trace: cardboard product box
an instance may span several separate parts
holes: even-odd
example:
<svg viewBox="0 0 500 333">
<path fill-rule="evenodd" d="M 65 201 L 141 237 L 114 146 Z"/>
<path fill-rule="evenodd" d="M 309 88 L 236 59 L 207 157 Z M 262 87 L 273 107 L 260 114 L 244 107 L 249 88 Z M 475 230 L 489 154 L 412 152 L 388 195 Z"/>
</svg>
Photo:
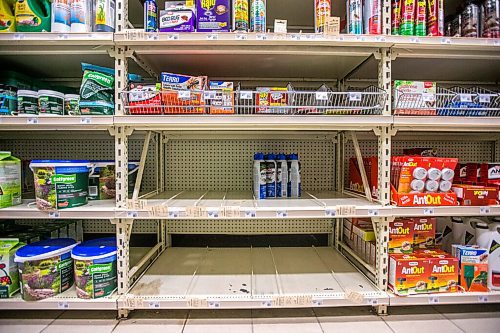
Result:
<svg viewBox="0 0 500 333">
<path fill-rule="evenodd" d="M 441 249 L 437 248 L 432 248 L 434 249 L 415 249 L 414 251 L 414 255 L 418 256 L 429 257 L 440 257 L 438 256 L 444 257 L 448 257 L 451 255 L 450 254 Z"/>
<path fill-rule="evenodd" d="M 375 240 L 375 234 L 370 220 L 368 225 L 363 219 L 344 219 L 344 226 L 353 234 L 357 235 L 361 239 L 366 242 Z"/>
<path fill-rule="evenodd" d="M 16 262 L 14 262 L 14 257 L 17 250 L 24 245 L 24 244 L 19 241 L 19 239 L 0 239 L 0 298 L 7 298 L 11 297 L 14 293 L 18 291 L 20 287 L 19 278 L 18 266 Z"/>
<path fill-rule="evenodd" d="M 171 114 L 196 114 L 205 113 L 205 105 L 202 92 L 206 88 L 207 77 L 201 76 L 191 76 L 162 72 L 161 76 L 162 100 L 165 107 L 164 112 Z M 187 94 L 187 96 L 179 95 L 181 94 Z"/>
<path fill-rule="evenodd" d="M 396 115 L 437 115 L 436 108 L 436 83 L 427 81 L 418 81 L 394 80 L 392 84 L 394 101 L 393 105 Z"/>
<path fill-rule="evenodd" d="M 165 10 L 161 10 L 158 20 L 159 32 L 195 32 L 195 17 L 196 19 L 194 1 L 165 1 Z"/>
<path fill-rule="evenodd" d="M 480 173 L 481 169 L 480 164 L 476 163 L 468 163 L 467 162 L 465 171 L 466 173 L 465 180 L 469 182 L 478 182 L 480 179 Z"/>
<path fill-rule="evenodd" d="M 257 87 L 256 90 L 257 91 L 256 98 L 257 113 L 287 114 L 290 112 L 284 107 L 288 106 L 288 87 Z"/>
<path fill-rule="evenodd" d="M 465 291 L 470 292 L 488 292 L 488 263 L 462 263 L 460 269 L 460 285 Z"/>
<path fill-rule="evenodd" d="M 366 157 L 368 158 L 363 158 L 363 162 L 368 181 L 368 185 L 370 186 L 370 190 L 373 198 L 378 199 L 379 195 L 378 190 L 378 157 Z M 357 160 L 356 158 L 350 158 L 349 163 L 349 187 L 351 191 L 365 195 L 363 183 Z"/>
<path fill-rule="evenodd" d="M 436 218 L 413 218 L 414 228 L 414 247 L 417 248 L 424 249 L 429 248 L 433 248 L 436 244 Z"/>
<path fill-rule="evenodd" d="M 452 189 L 456 195 L 459 203 L 465 206 L 481 206 L 494 205 L 498 204 L 498 188 L 494 186 L 481 186 L 477 185 L 455 184 Z"/>
<path fill-rule="evenodd" d="M 488 181 L 493 180 L 500 180 L 500 163 L 489 163 L 487 164 L 483 164 L 485 169 L 487 169 L 486 173 Z"/>
<path fill-rule="evenodd" d="M 22 200 L 21 195 L 22 180 L 21 171 L 21 160 L 11 155 L 11 152 L 5 151 L 0 151 L 0 208 L 4 208 L 21 204 Z"/>
<path fill-rule="evenodd" d="M 231 27 L 231 20 L 230 16 L 231 8 L 231 4 L 230 0 L 197 0 L 196 20 L 197 32 L 229 32 Z"/>
<path fill-rule="evenodd" d="M 367 244 L 369 244 L 370 252 L 369 261 L 368 259 L 369 264 L 374 265 L 375 265 L 376 261 L 376 255 L 377 257 L 376 248 L 376 244 L 374 241 Z"/>
<path fill-rule="evenodd" d="M 133 83 L 131 83 L 129 87 L 128 101 L 130 114 L 162 114 L 161 85 L 160 83 L 149 85 L 144 85 Z"/>
<path fill-rule="evenodd" d="M 456 292 L 459 279 L 459 266 L 458 259 L 448 255 L 444 257 L 440 255 L 428 257 L 429 264 L 428 291 L 431 292 Z"/>
<path fill-rule="evenodd" d="M 212 95 L 210 101 L 210 114 L 235 114 L 234 105 L 234 86 L 233 82 L 215 81 L 209 81 L 209 89 L 217 91 Z"/>
<path fill-rule="evenodd" d="M 414 229 L 414 222 L 410 219 L 397 219 L 389 223 L 389 253 L 413 253 Z"/>
<path fill-rule="evenodd" d="M 429 264 L 427 258 L 419 257 L 409 254 L 391 254 L 389 258 L 389 275 L 388 284 L 391 289 L 397 295 L 409 295 L 427 293 L 427 289 L 429 274 Z"/>
</svg>

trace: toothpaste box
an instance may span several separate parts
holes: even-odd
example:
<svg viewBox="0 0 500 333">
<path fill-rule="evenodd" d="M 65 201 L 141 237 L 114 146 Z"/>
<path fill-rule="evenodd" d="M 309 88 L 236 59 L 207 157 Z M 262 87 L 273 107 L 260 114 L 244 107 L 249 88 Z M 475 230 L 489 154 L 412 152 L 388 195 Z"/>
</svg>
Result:
<svg viewBox="0 0 500 333">
<path fill-rule="evenodd" d="M 436 83 L 427 81 L 412 81 L 397 80 L 393 81 L 394 103 L 395 114 L 404 115 L 436 115 Z"/>
<path fill-rule="evenodd" d="M 230 0 L 197 0 L 197 9 L 196 14 L 197 20 L 197 32 L 230 32 L 230 15 L 231 7 Z"/>
<path fill-rule="evenodd" d="M 194 4 L 190 1 L 167 1 L 165 4 L 165 10 L 160 10 L 159 25 L 160 32 L 195 32 L 195 19 Z"/>
<path fill-rule="evenodd" d="M 411 254 L 392 254 L 389 258 L 389 274 L 388 285 L 396 295 L 409 295 L 425 293 L 427 292 L 428 279 L 429 275 L 429 263 L 426 257 L 418 257 Z"/>
<path fill-rule="evenodd" d="M 431 248 L 435 246 L 436 236 L 436 218 L 413 218 L 414 228 L 414 247 L 422 249 Z"/>
<path fill-rule="evenodd" d="M 459 273 L 459 266 L 458 259 L 451 256 L 442 257 L 442 255 L 436 255 L 428 258 L 429 268 L 429 274 L 427 288 L 429 292 L 456 292 L 458 283 Z"/>
<path fill-rule="evenodd" d="M 161 72 L 161 78 L 162 100 L 165 107 L 165 113 L 188 114 L 197 113 L 195 114 L 205 113 L 205 105 L 202 92 L 206 85 L 207 78 L 202 76 L 192 76 Z"/>
<path fill-rule="evenodd" d="M 210 114 L 234 114 L 234 86 L 233 82 L 215 81 L 209 81 L 209 89 L 216 91 L 214 95 L 210 96 Z"/>
<path fill-rule="evenodd" d="M 410 219 L 397 219 L 389 223 L 389 253 L 413 253 L 414 229 L 414 222 Z"/>
</svg>

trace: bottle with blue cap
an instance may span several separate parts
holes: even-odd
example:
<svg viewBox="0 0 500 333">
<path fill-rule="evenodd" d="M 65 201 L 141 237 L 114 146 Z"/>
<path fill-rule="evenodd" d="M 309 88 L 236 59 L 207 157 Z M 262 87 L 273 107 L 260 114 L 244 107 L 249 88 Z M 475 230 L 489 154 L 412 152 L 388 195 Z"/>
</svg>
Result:
<svg viewBox="0 0 500 333">
<path fill-rule="evenodd" d="M 266 199 L 267 183 L 267 164 L 264 159 L 264 153 L 257 153 L 254 155 L 253 172 L 253 185 L 254 197 L 257 199 Z"/>
<path fill-rule="evenodd" d="M 277 163 L 277 193 L 276 197 L 280 197 L 285 198 L 287 197 L 288 181 L 288 165 L 287 160 L 285 154 L 282 153 L 278 154 L 276 161 Z"/>
<path fill-rule="evenodd" d="M 300 197 L 301 193 L 300 167 L 298 158 L 298 154 L 291 154 L 290 159 L 290 192 L 290 196 L 294 198 Z"/>
<path fill-rule="evenodd" d="M 276 158 L 275 154 L 271 153 L 265 156 L 265 161 L 267 165 L 266 180 L 266 197 L 268 198 L 272 198 L 276 197 L 276 162 Z"/>
</svg>

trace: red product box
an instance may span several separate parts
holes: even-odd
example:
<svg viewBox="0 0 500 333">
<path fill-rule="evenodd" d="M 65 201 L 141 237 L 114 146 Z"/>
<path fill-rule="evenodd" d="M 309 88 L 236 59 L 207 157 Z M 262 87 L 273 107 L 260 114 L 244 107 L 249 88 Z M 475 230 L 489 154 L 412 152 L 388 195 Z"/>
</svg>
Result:
<svg viewBox="0 0 500 333">
<path fill-rule="evenodd" d="M 467 163 L 466 168 L 466 175 L 465 180 L 471 182 L 476 182 L 480 180 L 480 165 L 476 163 Z"/>
<path fill-rule="evenodd" d="M 389 253 L 404 253 L 404 254 L 413 252 L 414 232 L 414 222 L 410 219 L 405 219 L 401 218 L 389 223 Z"/>
<path fill-rule="evenodd" d="M 389 273 L 388 284 L 391 289 L 397 295 L 409 295 L 427 293 L 427 289 L 429 273 L 429 264 L 428 259 L 424 257 L 420 257 L 410 254 L 392 254 L 389 258 Z"/>
<path fill-rule="evenodd" d="M 498 202 L 498 188 L 493 186 L 481 186 L 475 185 L 457 184 L 453 186 L 453 190 L 457 197 L 460 204 L 466 206 L 479 206 L 496 205 Z"/>
<path fill-rule="evenodd" d="M 256 97 L 257 113 L 272 113 L 287 114 L 289 111 L 285 108 L 288 104 L 288 87 L 275 87 L 271 88 L 267 87 L 257 87 L 256 89 L 258 93 Z"/>
<path fill-rule="evenodd" d="M 434 247 L 436 242 L 436 218 L 412 218 L 414 225 L 414 248 L 425 249 Z"/>
<path fill-rule="evenodd" d="M 457 292 L 457 287 L 459 279 L 459 266 L 458 259 L 450 256 L 442 258 L 439 254 L 437 257 L 428 257 L 429 265 L 429 272 L 428 283 L 427 288 L 429 292 Z"/>
<path fill-rule="evenodd" d="M 363 159 L 363 163 L 367 177 L 368 183 L 370 187 L 371 193 L 373 198 L 378 199 L 378 157 L 368 157 Z M 350 158 L 349 163 L 349 189 L 357 193 L 365 195 L 363 183 L 357 160 L 356 158 Z"/>
<path fill-rule="evenodd" d="M 160 89 L 161 88 L 159 84 L 155 85 L 143 85 L 132 83 L 130 85 L 130 89 L 128 94 L 129 114 L 162 114 L 162 103 Z"/>
</svg>

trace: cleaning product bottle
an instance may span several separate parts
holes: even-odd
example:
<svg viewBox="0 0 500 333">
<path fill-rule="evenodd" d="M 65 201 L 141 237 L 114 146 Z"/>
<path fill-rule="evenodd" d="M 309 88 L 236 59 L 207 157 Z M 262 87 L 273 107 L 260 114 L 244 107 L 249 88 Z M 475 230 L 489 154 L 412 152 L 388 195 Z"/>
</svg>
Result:
<svg viewBox="0 0 500 333">
<path fill-rule="evenodd" d="M 75 33 L 82 32 L 92 32 L 92 0 L 71 0 L 71 32 Z"/>
<path fill-rule="evenodd" d="M 271 153 L 265 156 L 265 161 L 267 165 L 266 190 L 266 198 L 272 198 L 276 197 L 276 167 L 275 154 Z"/>
<path fill-rule="evenodd" d="M 98 32 L 115 32 L 115 0 L 96 0 L 95 3 L 94 13 L 95 31 Z"/>
<path fill-rule="evenodd" d="M 288 197 L 287 196 L 288 178 L 288 164 L 286 159 L 285 154 L 281 153 L 277 155 L 277 197 L 284 198 Z"/>
<path fill-rule="evenodd" d="M 298 156 L 297 154 L 292 154 L 291 157 L 290 175 L 291 187 L 291 197 L 295 198 L 300 197 L 300 188 L 301 184 L 300 175 L 300 169 L 299 165 Z"/>
<path fill-rule="evenodd" d="M 155 0 L 145 0 L 144 5 L 144 24 L 145 32 L 156 32 L 157 30 L 158 25 L 157 21 L 158 13 L 158 8 Z"/>
<path fill-rule="evenodd" d="M 463 244 L 466 245 L 475 245 L 476 243 L 476 227 L 477 223 L 484 223 L 484 221 L 478 218 L 474 217 L 468 217 L 463 219 L 465 227 L 464 237 Z"/>
<path fill-rule="evenodd" d="M 15 1 L 13 0 L 0 0 L 0 32 L 15 32 L 15 21 L 14 10 Z"/>
<path fill-rule="evenodd" d="M 488 288 L 491 290 L 500 290 L 500 223 L 493 223 L 489 225 L 491 234 L 490 239 L 489 246 L 487 247 L 488 251 Z"/>
<path fill-rule="evenodd" d="M 71 31 L 71 11 L 70 0 L 52 0 L 52 5 L 51 10 L 52 8 L 51 23 L 51 31 L 54 32 L 65 33 Z"/>
<path fill-rule="evenodd" d="M 292 160 L 291 158 L 292 154 L 288 154 L 287 156 L 286 154 L 287 162 L 288 175 L 287 180 L 288 180 L 287 185 L 287 197 L 291 197 L 291 164 Z"/>
<path fill-rule="evenodd" d="M 17 0 L 15 9 L 16 29 L 19 32 L 50 32 L 51 28 L 51 5 L 49 0 Z"/>
<path fill-rule="evenodd" d="M 264 159 L 263 153 L 257 153 L 254 155 L 253 170 L 253 185 L 254 197 L 257 199 L 266 199 L 267 183 L 267 165 Z"/>
<path fill-rule="evenodd" d="M 489 244 L 491 235 L 489 227 L 487 223 L 483 222 L 479 222 L 475 224 L 476 236 L 476 245 L 477 245 L 481 248 L 487 248 Z"/>
</svg>

